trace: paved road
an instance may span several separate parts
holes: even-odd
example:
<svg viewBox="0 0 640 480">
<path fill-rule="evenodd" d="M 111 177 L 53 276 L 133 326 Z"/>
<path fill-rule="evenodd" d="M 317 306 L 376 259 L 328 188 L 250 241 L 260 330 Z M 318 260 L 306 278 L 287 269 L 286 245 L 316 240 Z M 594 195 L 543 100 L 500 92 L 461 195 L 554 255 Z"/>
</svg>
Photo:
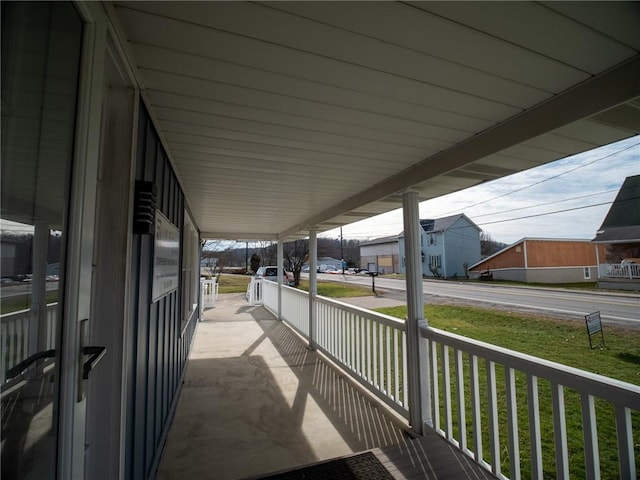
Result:
<svg viewBox="0 0 640 480">
<path fill-rule="evenodd" d="M 20 296 L 25 296 L 32 293 L 32 283 L 23 283 L 17 284 L 3 285 L 0 289 L 0 297 L 4 298 Z M 57 290 L 58 288 L 58 282 L 46 282 L 46 290 L 48 291 Z"/>
<path fill-rule="evenodd" d="M 550 315 L 584 321 L 584 315 L 597 311 L 601 311 L 601 317 L 610 323 L 640 328 L 640 295 L 631 293 L 615 293 L 592 291 L 584 292 L 576 290 L 550 289 L 532 287 L 469 283 L 458 283 L 451 281 L 425 280 L 423 286 L 427 302 L 430 296 L 458 299 L 468 302 L 481 302 L 503 307 L 512 307 L 516 309 L 542 311 Z M 318 279 L 340 281 L 359 285 L 371 286 L 371 278 L 351 275 L 318 274 Z M 376 287 L 403 295 L 405 290 L 405 281 L 397 279 L 375 278 Z"/>
</svg>

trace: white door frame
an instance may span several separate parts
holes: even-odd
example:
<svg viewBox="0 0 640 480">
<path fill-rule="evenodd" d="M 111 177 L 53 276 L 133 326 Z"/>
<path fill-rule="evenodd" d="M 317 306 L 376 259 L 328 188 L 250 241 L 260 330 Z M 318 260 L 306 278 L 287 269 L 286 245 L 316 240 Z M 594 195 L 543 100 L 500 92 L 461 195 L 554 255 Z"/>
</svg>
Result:
<svg viewBox="0 0 640 480">
<path fill-rule="evenodd" d="M 90 315 L 93 244 L 96 203 L 96 186 L 100 147 L 101 117 L 107 32 L 106 22 L 84 23 L 82 58 L 81 58 L 75 144 L 70 197 L 68 238 L 67 243 L 64 304 L 60 368 L 59 425 L 57 477 L 61 479 L 84 479 L 85 419 L 86 401 L 79 396 L 82 379 L 81 365 L 84 359 L 80 347 L 80 323 Z M 87 17 L 88 9 L 77 5 L 84 22 L 94 20 Z"/>
</svg>

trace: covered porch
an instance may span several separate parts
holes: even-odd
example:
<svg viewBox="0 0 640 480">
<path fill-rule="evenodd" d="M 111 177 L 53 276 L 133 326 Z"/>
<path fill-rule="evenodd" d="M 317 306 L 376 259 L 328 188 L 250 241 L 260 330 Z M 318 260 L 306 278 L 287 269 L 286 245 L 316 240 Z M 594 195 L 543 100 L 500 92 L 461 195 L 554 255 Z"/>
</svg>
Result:
<svg viewBox="0 0 640 480">
<path fill-rule="evenodd" d="M 226 479 L 252 478 L 362 452 L 371 452 L 394 478 L 462 478 L 477 479 L 492 478 L 489 473 L 434 433 L 418 438 L 411 434 L 406 420 L 382 403 L 318 350 L 311 350 L 301 336 L 261 305 L 250 306 L 241 294 L 227 294 L 219 297 L 214 308 L 205 311 L 196 333 L 182 392 L 158 470 L 157 479 L 207 478 Z"/>
<path fill-rule="evenodd" d="M 600 478 L 598 425 L 616 425 L 614 452 L 621 479 L 637 477 L 637 416 L 640 388 L 429 328 L 424 318 L 419 203 L 640 134 L 640 42 L 637 32 L 640 11 L 634 2 L 148 2 L 75 0 L 71 2 L 3 2 L 3 150 L 2 219 L 7 232 L 18 227 L 26 248 L 3 242 L 3 268 L 9 265 L 24 306 L 7 311 L 3 319 L 3 431 L 15 432 L 15 449 L 2 445 L 3 467 L 17 460 L 6 478 L 136 480 L 175 475 L 159 462 L 179 398 L 195 397 L 208 419 L 187 410 L 191 424 L 182 424 L 180 411 L 173 424 L 187 439 L 221 438 L 215 449 L 197 441 L 191 448 L 169 439 L 164 453 L 185 462 L 178 468 L 206 468 L 217 476 L 222 467 L 204 463 L 220 451 L 235 465 L 262 465 L 253 472 L 228 472 L 229 476 L 254 475 L 365 450 L 398 448 L 410 465 L 425 465 L 419 450 L 433 438 L 465 466 L 467 460 L 497 478 L 522 478 L 521 465 L 528 465 L 532 478 L 568 478 L 575 443 L 583 453 L 585 478 Z M 407 319 L 395 319 L 316 295 L 317 235 L 398 208 L 403 208 L 407 271 Z M 226 319 L 200 322 L 199 242 L 206 239 L 278 241 L 278 272 L 283 270 L 283 242 L 309 238 L 310 294 L 271 282 L 255 283 L 254 305 L 237 309 Z M 212 357 L 200 350 L 210 327 L 244 340 L 246 344 L 219 343 Z M 256 425 L 290 434 L 267 448 L 235 449 L 237 439 L 271 440 Z M 265 386 L 271 410 L 249 409 L 254 382 Z M 566 422 L 578 420 L 585 435 L 576 442 L 567 438 Z M 41 409 L 34 408 L 29 387 L 50 385 L 55 393 L 35 396 Z M 211 381 L 220 396 L 216 409 L 205 392 Z M 612 412 L 603 423 L 595 410 L 600 401 Z M 553 418 L 553 431 L 539 428 L 543 415 Z M 185 377 L 192 344 L 194 376 Z M 408 441 L 403 432 L 407 425 L 421 441 Z M 248 409 L 241 418 L 228 415 L 232 408 Z M 244 379 L 236 361 L 255 374 Z M 542 467 L 551 454 L 551 474 Z M 324 358 L 348 374 L 344 378 Z M 328 396 L 343 394 L 342 404 Z"/>
</svg>

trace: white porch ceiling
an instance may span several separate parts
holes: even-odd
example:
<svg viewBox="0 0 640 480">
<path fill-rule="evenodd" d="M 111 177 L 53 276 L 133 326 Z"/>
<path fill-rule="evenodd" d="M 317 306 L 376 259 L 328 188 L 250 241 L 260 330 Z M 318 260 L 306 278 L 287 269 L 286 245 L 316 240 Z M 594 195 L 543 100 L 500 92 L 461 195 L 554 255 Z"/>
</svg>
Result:
<svg viewBox="0 0 640 480">
<path fill-rule="evenodd" d="M 146 101 L 175 168 L 203 237 L 241 239 L 304 235 L 310 227 L 326 230 L 402 206 L 400 192 L 416 187 L 425 200 L 491 180 L 640 133 L 640 3 L 628 2 L 415 2 L 401 3 L 389 2 L 160 2 L 117 2 L 108 9 L 129 54 Z"/>
</svg>

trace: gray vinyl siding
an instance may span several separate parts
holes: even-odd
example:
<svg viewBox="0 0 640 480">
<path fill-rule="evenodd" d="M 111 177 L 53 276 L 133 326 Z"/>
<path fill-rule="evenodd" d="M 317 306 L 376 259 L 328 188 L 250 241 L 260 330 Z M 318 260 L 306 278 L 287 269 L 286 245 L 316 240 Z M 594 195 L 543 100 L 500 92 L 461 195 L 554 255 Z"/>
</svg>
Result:
<svg viewBox="0 0 640 480">
<path fill-rule="evenodd" d="M 446 249 L 444 253 L 446 261 L 444 274 L 446 278 L 461 277 L 465 277 L 465 272 L 464 263 L 470 266 L 481 260 L 481 254 L 479 232 L 477 228 L 473 226 L 463 217 L 452 224 L 450 228 L 443 232 L 443 243 Z"/>
</svg>

